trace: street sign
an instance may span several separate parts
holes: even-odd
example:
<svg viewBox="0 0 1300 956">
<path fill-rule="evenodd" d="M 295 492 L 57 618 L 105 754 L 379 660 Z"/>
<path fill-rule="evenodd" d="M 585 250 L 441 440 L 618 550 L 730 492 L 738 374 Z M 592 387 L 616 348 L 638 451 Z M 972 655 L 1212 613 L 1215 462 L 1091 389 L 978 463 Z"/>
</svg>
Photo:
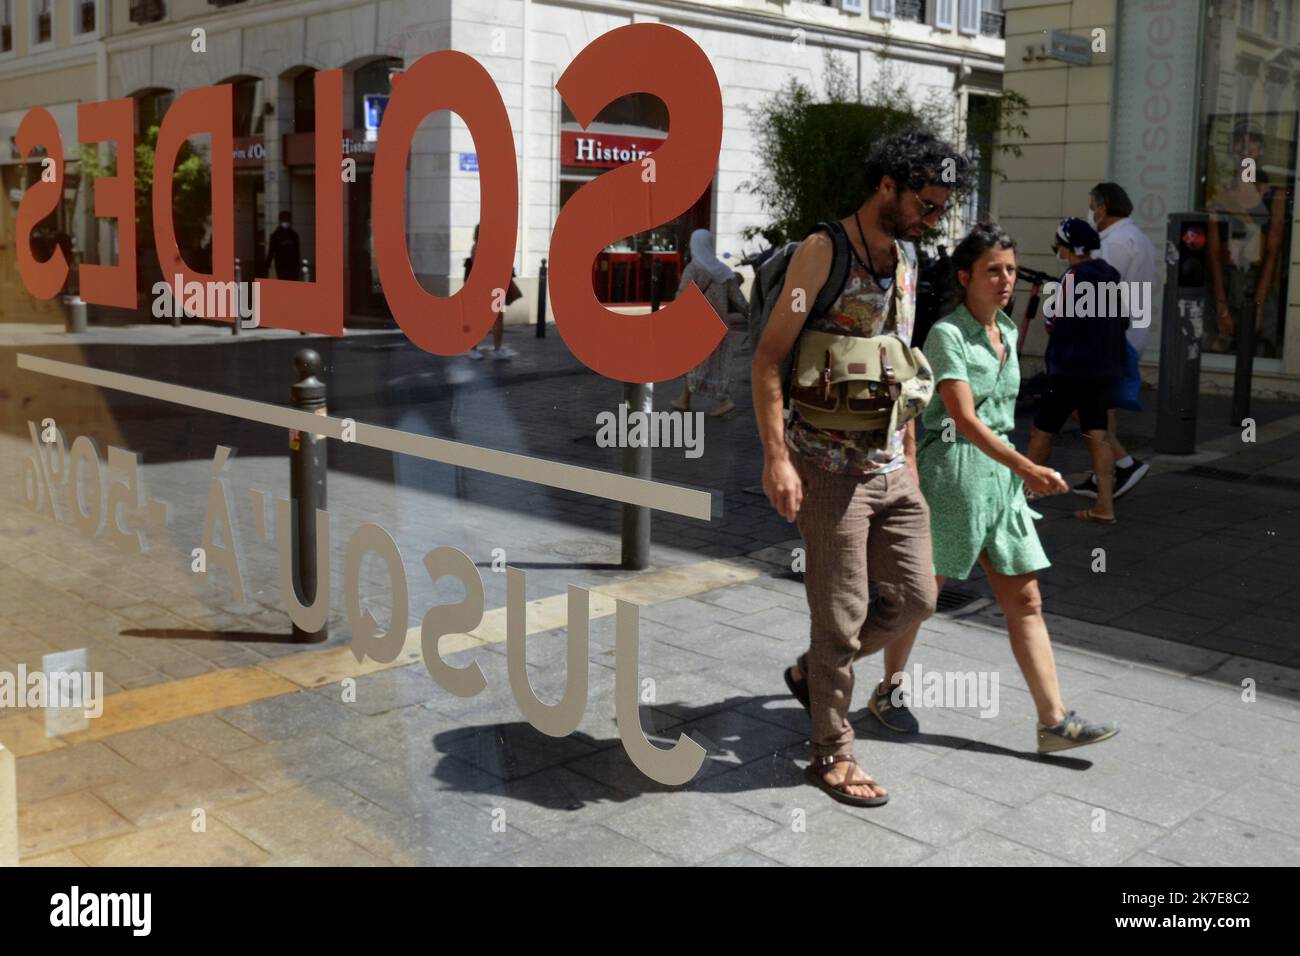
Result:
<svg viewBox="0 0 1300 956">
<path fill-rule="evenodd" d="M 459 171 L 479 172 L 477 153 L 460 152 L 459 155 Z"/>
<path fill-rule="evenodd" d="M 362 97 L 365 117 L 365 130 L 376 130 L 380 127 L 384 112 L 388 104 L 389 96 L 385 94 L 367 94 Z"/>
<path fill-rule="evenodd" d="M 1087 65 L 1091 63 L 1091 44 L 1087 38 L 1057 30 L 1044 30 L 1045 37 L 1044 52 L 1045 57 L 1076 65 Z"/>
</svg>

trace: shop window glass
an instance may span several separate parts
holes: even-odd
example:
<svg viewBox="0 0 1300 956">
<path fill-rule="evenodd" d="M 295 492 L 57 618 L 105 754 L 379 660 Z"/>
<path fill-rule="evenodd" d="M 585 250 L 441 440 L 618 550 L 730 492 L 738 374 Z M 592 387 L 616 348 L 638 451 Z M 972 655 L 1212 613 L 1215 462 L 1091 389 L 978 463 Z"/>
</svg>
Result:
<svg viewBox="0 0 1300 956">
<path fill-rule="evenodd" d="M 1297 75 L 1294 67 L 1284 67 L 1279 40 L 1244 30 L 1255 25 L 1255 12 L 1242 3 L 1237 21 L 1220 16 L 1206 19 L 1198 156 L 1197 207 L 1210 214 L 1208 307 L 1202 343 L 1204 353 L 1236 354 L 1245 323 L 1253 323 L 1256 358 L 1280 359 L 1285 335 L 1297 146 Z M 1221 2 L 1218 13 L 1231 12 Z"/>
<path fill-rule="evenodd" d="M 608 104 L 584 130 L 566 106 L 561 108 L 561 178 L 558 201 L 561 207 L 585 184 L 607 170 L 628 163 L 640 162 L 644 153 L 652 152 L 667 135 L 670 117 L 664 102 L 650 94 L 631 94 Z M 711 188 L 682 216 L 654 230 L 617 240 L 601 252 L 593 266 L 593 284 L 598 300 L 615 305 L 643 305 L 653 301 L 657 274 L 660 301 L 669 301 L 675 296 L 681 273 L 688 260 L 689 238 L 694 229 L 712 229 L 712 192 Z"/>
</svg>

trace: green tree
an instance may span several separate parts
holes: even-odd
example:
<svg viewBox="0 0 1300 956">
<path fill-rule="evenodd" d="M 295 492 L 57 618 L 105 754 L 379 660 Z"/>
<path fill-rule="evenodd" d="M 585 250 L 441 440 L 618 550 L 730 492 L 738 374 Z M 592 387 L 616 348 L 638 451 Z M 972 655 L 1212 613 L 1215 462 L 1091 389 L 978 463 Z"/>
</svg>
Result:
<svg viewBox="0 0 1300 956">
<path fill-rule="evenodd" d="M 871 145 L 882 136 L 915 123 L 941 133 L 954 129 L 958 121 L 955 100 L 934 91 L 919 101 L 907 78 L 896 73 L 890 61 L 880 56 L 871 86 L 860 93 L 854 76 L 844 62 L 828 51 L 824 58 L 825 94 L 819 99 L 811 88 L 792 76 L 781 90 L 749 110 L 761 166 L 759 178 L 741 183 L 741 189 L 759 196 L 770 219 L 768 225 L 743 230 L 746 241 L 760 235 L 773 245 L 804 237 L 817 221 L 838 218 L 866 200 L 863 161 Z M 1017 124 L 1027 105 L 1019 94 L 1005 93 L 993 105 L 966 117 L 968 140 L 973 143 L 997 142 L 995 149 L 980 149 L 971 156 L 978 170 L 993 171 L 994 152 L 1010 150 L 1019 153 L 1015 140 L 1024 137 L 1024 129 Z"/>
</svg>

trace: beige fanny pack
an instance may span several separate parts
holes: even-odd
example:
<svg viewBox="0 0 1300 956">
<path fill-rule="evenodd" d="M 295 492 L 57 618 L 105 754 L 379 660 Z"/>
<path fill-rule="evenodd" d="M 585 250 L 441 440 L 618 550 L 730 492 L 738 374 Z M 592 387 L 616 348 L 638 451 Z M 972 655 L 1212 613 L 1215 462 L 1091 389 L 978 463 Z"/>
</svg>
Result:
<svg viewBox="0 0 1300 956">
<path fill-rule="evenodd" d="M 931 369 L 921 350 L 910 346 L 896 333 L 869 337 L 806 331 L 799 337 L 795 369 L 790 391 L 791 403 L 807 423 L 821 429 L 861 432 L 872 431 L 883 432 L 885 444 L 897 429 L 922 412 L 935 392 Z"/>
</svg>

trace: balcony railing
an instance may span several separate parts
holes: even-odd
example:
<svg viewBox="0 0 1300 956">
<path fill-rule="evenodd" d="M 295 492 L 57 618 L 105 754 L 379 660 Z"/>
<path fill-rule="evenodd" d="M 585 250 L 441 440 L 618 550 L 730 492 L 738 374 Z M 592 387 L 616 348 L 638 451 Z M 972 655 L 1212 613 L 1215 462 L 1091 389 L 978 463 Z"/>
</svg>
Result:
<svg viewBox="0 0 1300 956">
<path fill-rule="evenodd" d="M 132 23 L 141 24 L 153 23 L 161 20 L 165 17 L 165 12 L 163 0 L 131 0 L 129 19 Z"/>
<path fill-rule="evenodd" d="M 906 20 L 925 23 L 925 4 L 924 0 L 894 0 L 894 19 Z"/>
<path fill-rule="evenodd" d="M 1005 17 L 1002 12 L 986 10 L 981 12 L 980 25 L 980 33 L 986 36 L 1004 38 Z"/>
</svg>

